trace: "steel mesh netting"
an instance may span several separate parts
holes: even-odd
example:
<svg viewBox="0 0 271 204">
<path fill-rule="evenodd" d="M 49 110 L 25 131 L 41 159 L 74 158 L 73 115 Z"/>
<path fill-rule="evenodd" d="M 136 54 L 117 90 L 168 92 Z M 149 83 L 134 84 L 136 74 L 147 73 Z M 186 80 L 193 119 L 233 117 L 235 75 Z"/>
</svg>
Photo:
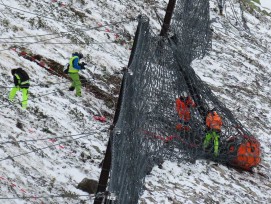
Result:
<svg viewBox="0 0 271 204">
<path fill-rule="evenodd" d="M 145 176 L 151 169 L 153 165 L 163 159 L 164 151 L 166 145 L 164 140 L 167 136 L 176 134 L 175 124 L 178 120 L 175 109 L 175 95 L 182 90 L 180 84 L 183 80 L 180 71 L 176 68 L 177 64 L 173 57 L 172 50 L 166 40 L 161 37 L 155 37 L 150 33 L 148 19 L 144 18 L 140 22 L 141 26 L 139 26 L 140 31 L 138 37 L 136 51 L 128 72 L 124 76 L 124 89 L 121 108 L 117 124 L 115 125 L 112 142 L 112 162 L 110 178 L 110 192 L 114 192 L 119 200 L 118 203 L 137 203 L 142 187 Z M 176 151 L 182 150 L 178 148 Z"/>
<path fill-rule="evenodd" d="M 209 0 L 203 0 L 192 1 L 186 0 L 179 0 L 176 6 L 171 27 L 172 36 L 169 40 L 174 53 L 174 57 L 177 62 L 185 81 L 181 86 L 187 86 L 186 90 L 193 99 L 197 105 L 196 109 L 191 110 L 191 116 L 192 118 L 190 122 L 191 129 L 190 133 L 184 133 L 189 136 L 186 138 L 187 144 L 183 144 L 183 149 L 187 149 L 191 158 L 199 158 L 199 156 L 207 157 L 224 163 L 228 163 L 245 169 L 255 166 L 260 162 L 260 146 L 256 138 L 237 121 L 229 110 L 216 97 L 209 88 L 207 84 L 202 81 L 195 73 L 189 64 L 196 58 L 203 57 L 211 47 L 211 38 L 212 36 L 210 28 L 209 7 Z M 223 125 L 220 133 L 219 156 L 214 157 L 212 152 L 214 148 L 213 146 L 209 148 L 209 152 L 202 149 L 202 143 L 204 142 L 206 131 L 206 120 L 207 112 L 215 107 L 216 112 L 222 117 Z M 218 1 L 220 3 L 224 5 L 225 1 Z"/>
<path fill-rule="evenodd" d="M 209 0 L 180 0 L 177 1 L 172 20 L 171 31 L 173 35 L 171 38 L 176 44 L 180 55 L 181 63 L 189 65 L 195 58 L 201 57 L 205 55 L 206 51 L 211 50 L 211 42 L 212 34 L 210 28 L 209 5 Z"/>
<path fill-rule="evenodd" d="M 188 89 L 186 90 L 192 97 L 197 105 L 197 107 L 191 109 L 191 119 L 189 125 L 192 127 L 186 140 L 187 144 L 183 142 L 182 148 L 187 150 L 185 153 L 194 159 L 199 158 L 209 158 L 222 163 L 226 163 L 248 170 L 249 168 L 258 164 L 260 160 L 259 144 L 255 137 L 247 130 L 242 125 L 233 115 L 230 110 L 225 107 L 218 99 L 210 89 L 206 83 L 205 83 L 198 77 L 190 66 L 180 65 Z M 221 116 L 223 124 L 221 129 L 219 141 L 219 155 L 214 157 L 214 144 L 211 144 L 208 149 L 203 150 L 203 144 L 207 130 L 206 129 L 206 123 L 205 123 L 208 110 L 210 110 L 213 109 Z M 175 57 L 180 63 L 181 61 L 178 55 L 178 51 L 175 46 Z"/>
<path fill-rule="evenodd" d="M 175 160 L 207 158 L 245 168 L 255 165 L 260 161 L 259 152 L 256 139 L 236 120 L 232 114 L 217 98 L 205 83 L 200 80 L 190 65 L 193 59 L 203 56 L 210 47 L 211 43 L 211 35 L 209 25 L 209 4 L 208 0 L 190 1 L 184 0 L 177 3 L 171 30 L 173 37 L 158 37 L 151 33 L 149 26 L 149 20 L 143 16 L 139 20 L 137 41 L 132 62 L 123 77 L 122 101 L 117 122 L 113 130 L 112 143 L 112 161 L 109 185 L 109 192 L 114 193 L 117 199 L 115 203 L 137 203 L 143 188 L 144 179 L 154 165 L 165 159 Z M 217 113 L 222 117 L 223 123 L 219 144 L 219 156 L 214 156 L 213 151 L 214 147 L 212 141 L 207 150 L 202 148 L 206 133 L 205 119 L 208 110 L 216 108 Z M 180 122 L 175 107 L 175 99 L 184 91 L 188 92 L 196 104 L 196 107 L 190 109 L 191 117 L 189 124 L 190 130 L 176 130 L 176 125 Z M 184 21 L 191 20 L 190 24 Z M 251 164 L 247 165 L 248 159 Z"/>
</svg>

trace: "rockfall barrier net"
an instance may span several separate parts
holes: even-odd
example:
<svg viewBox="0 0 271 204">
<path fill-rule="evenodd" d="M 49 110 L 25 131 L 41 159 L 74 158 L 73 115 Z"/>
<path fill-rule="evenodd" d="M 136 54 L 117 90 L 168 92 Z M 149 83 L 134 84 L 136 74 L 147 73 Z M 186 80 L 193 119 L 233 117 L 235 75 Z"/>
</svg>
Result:
<svg viewBox="0 0 271 204">
<path fill-rule="evenodd" d="M 193 59 L 204 56 L 211 46 L 211 31 L 209 25 L 209 0 L 182 0 L 177 2 L 170 33 L 170 35 L 163 37 L 154 35 L 150 29 L 148 17 L 140 16 L 132 60 L 128 69 L 124 72 L 120 111 L 111 139 L 112 143 L 112 161 L 108 191 L 116 195 L 116 203 L 137 203 L 142 190 L 145 176 L 150 172 L 152 167 L 165 159 L 176 160 L 205 158 L 214 160 L 218 162 L 230 164 L 247 170 L 256 165 L 260 162 L 260 150 L 258 141 L 249 133 L 223 104 L 212 92 L 206 83 L 200 80 L 190 65 Z M 220 130 L 208 127 L 206 122 L 209 111 L 214 109 L 222 120 Z M 176 99 L 183 94 L 190 96 L 190 105 L 186 111 L 181 113 L 176 111 Z M 181 118 L 182 114 L 187 116 Z"/>
</svg>

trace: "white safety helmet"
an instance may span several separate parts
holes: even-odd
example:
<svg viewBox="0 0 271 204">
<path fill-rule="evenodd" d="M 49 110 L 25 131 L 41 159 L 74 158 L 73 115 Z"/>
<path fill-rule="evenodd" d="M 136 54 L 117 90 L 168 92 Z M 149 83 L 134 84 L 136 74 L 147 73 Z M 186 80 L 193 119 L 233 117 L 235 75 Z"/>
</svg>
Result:
<svg viewBox="0 0 271 204">
<path fill-rule="evenodd" d="M 181 95 L 183 97 L 187 97 L 188 95 L 186 91 L 183 91 Z"/>
</svg>

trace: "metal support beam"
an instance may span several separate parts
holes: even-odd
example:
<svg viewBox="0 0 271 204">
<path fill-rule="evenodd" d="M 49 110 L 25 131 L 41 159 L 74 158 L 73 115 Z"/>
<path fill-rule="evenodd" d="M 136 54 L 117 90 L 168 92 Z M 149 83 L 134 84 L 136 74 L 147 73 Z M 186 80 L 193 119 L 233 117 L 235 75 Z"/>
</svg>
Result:
<svg viewBox="0 0 271 204">
<path fill-rule="evenodd" d="M 164 20 L 160 34 L 160 36 L 166 36 L 167 33 L 169 29 L 173 13 L 176 3 L 176 0 L 169 0 L 169 1 L 166 12 Z"/>
<path fill-rule="evenodd" d="M 104 193 L 106 190 L 109 174 L 110 169 L 111 165 L 111 141 L 109 138 L 109 143 L 108 141 L 105 157 L 103 161 L 102 168 L 102 170 L 100 176 L 98 187 L 96 193 L 97 196 L 99 192 L 100 193 Z M 103 201 L 104 197 L 102 196 L 100 197 L 96 197 L 94 201 L 94 204 L 101 204 Z M 110 132 L 112 132 L 111 130 Z"/>
<path fill-rule="evenodd" d="M 101 174 L 100 175 L 98 186 L 96 193 L 96 197 L 94 201 L 94 204 L 102 204 L 103 200 L 108 200 L 104 196 L 98 197 L 98 195 L 103 195 L 106 191 L 109 176 L 111 165 L 111 155 L 112 157 L 111 147 L 113 132 L 113 130 L 118 120 L 121 109 L 121 107 L 124 89 L 124 84 L 128 70 L 127 68 L 125 71 L 124 69 L 124 74 L 122 82 L 118 100 L 113 122 L 110 128 L 109 139 L 107 146 L 105 157 L 103 161 Z M 137 41 L 139 33 L 139 28 L 140 24 L 139 22 L 137 29 L 134 39 L 134 41 L 130 57 L 128 64 L 128 68 L 129 67 L 131 63 L 134 56 L 135 51 L 137 43 Z M 141 18 L 140 15 L 139 18 Z M 108 203 L 108 202 L 109 201 L 105 202 Z"/>
</svg>

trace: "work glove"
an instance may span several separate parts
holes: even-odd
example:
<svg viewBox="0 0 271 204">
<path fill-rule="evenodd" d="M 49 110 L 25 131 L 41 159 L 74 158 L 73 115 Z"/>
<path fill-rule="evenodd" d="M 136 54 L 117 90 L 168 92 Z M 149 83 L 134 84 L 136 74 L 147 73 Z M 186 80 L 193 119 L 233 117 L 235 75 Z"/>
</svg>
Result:
<svg viewBox="0 0 271 204">
<path fill-rule="evenodd" d="M 85 69 L 86 69 L 85 66 L 86 65 L 88 64 L 84 62 L 83 61 L 80 65 L 82 70 Z"/>
</svg>

